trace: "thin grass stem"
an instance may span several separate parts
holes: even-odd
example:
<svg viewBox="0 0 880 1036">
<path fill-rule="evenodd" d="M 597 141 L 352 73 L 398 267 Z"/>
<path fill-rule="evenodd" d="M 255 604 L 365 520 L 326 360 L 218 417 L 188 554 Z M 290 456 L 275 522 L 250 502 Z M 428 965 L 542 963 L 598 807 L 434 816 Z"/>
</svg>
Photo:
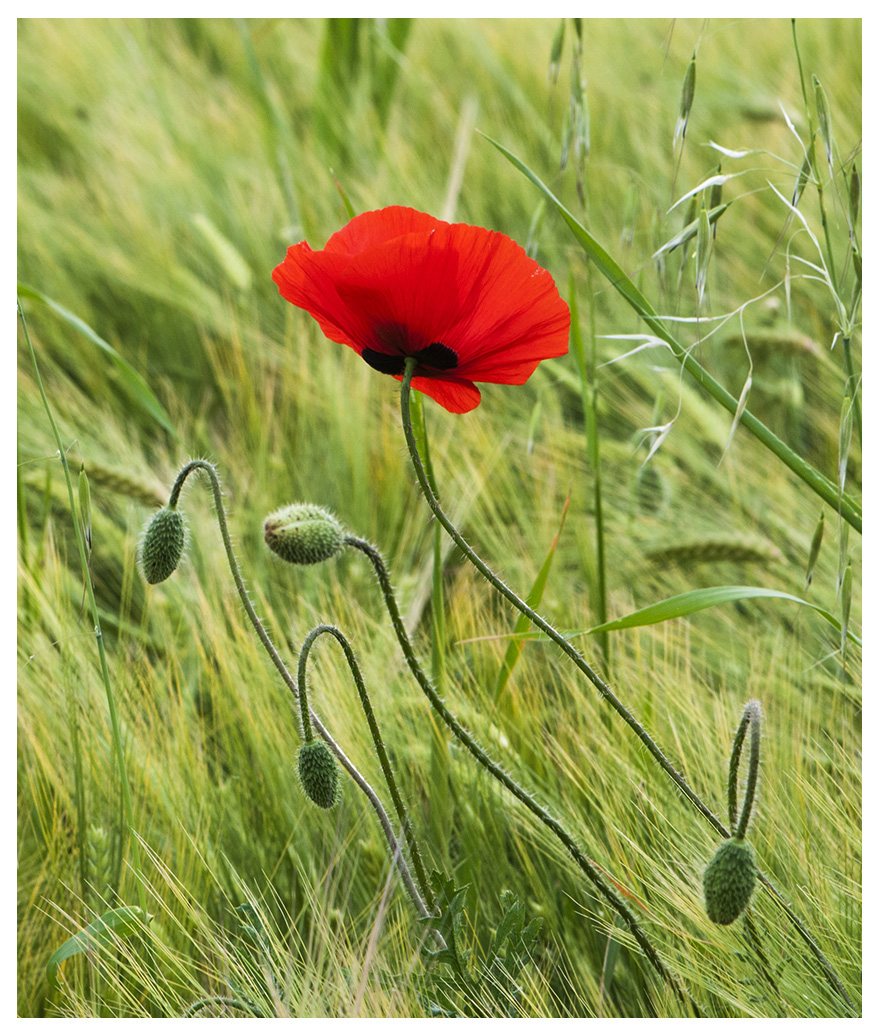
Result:
<svg viewBox="0 0 880 1036">
<path fill-rule="evenodd" d="M 119 775 L 124 815 L 129 834 L 128 843 L 130 848 L 139 906 L 143 915 L 147 916 L 147 901 L 138 840 L 135 827 L 133 806 L 118 713 L 109 670 L 98 608 L 90 572 L 84 532 L 74 497 L 72 480 L 66 454 L 58 427 L 55 421 L 43 384 L 35 350 L 32 343 L 20 299 L 17 299 L 18 311 L 33 364 L 39 392 L 52 430 L 67 486 L 71 514 L 74 526 L 75 538 L 80 556 L 86 591 L 93 620 L 102 676 L 108 705 L 114 749 Z"/>
</svg>

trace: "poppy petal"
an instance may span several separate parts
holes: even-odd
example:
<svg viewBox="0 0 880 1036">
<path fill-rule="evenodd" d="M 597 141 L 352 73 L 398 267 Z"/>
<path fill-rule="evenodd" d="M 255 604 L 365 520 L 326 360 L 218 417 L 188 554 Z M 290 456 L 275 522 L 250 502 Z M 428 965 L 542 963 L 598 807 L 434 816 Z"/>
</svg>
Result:
<svg viewBox="0 0 880 1036">
<path fill-rule="evenodd" d="M 296 306 L 305 310 L 318 322 L 325 335 L 333 341 L 351 346 L 359 352 L 371 343 L 372 327 L 357 311 L 350 310 L 340 296 L 336 286 L 341 271 L 347 263 L 346 258 L 323 251 L 313 251 L 306 242 L 289 247 L 283 262 L 275 268 L 272 275 L 283 297 Z"/>
<path fill-rule="evenodd" d="M 451 413 L 461 414 L 469 412 L 478 406 L 481 400 L 480 390 L 471 382 L 460 378 L 438 377 L 422 377 L 414 376 L 411 382 L 412 388 L 429 396 Z M 397 380 L 402 381 L 402 377 L 398 375 Z"/>
<path fill-rule="evenodd" d="M 358 255 L 368 249 L 413 232 L 430 231 L 446 224 L 432 216 L 404 206 L 391 206 L 383 209 L 366 212 L 355 217 L 344 227 L 332 235 L 324 249 L 325 252 L 350 256 Z"/>
<path fill-rule="evenodd" d="M 379 371 L 397 376 L 403 356 L 416 355 L 419 361 L 412 384 L 454 413 L 464 413 L 478 405 L 481 397 L 474 381 L 523 384 L 543 359 L 563 355 L 568 349 L 570 314 L 550 275 L 509 237 L 483 228 L 447 223 L 401 205 L 360 215 L 331 237 L 323 251 L 312 251 L 305 242 L 292 247 L 272 275 L 284 297 L 313 315 L 329 338 L 352 347 Z"/>
</svg>

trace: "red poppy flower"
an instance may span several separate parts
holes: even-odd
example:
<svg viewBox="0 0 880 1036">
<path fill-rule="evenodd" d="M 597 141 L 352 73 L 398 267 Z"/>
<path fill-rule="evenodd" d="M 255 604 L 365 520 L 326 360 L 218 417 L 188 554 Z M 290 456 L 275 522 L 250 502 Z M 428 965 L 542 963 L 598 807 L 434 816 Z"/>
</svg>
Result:
<svg viewBox="0 0 880 1036">
<path fill-rule="evenodd" d="M 322 251 L 313 251 L 304 241 L 292 247 L 272 275 L 284 297 L 316 318 L 327 338 L 352 348 L 373 368 L 401 379 L 406 356 L 419 358 L 411 384 L 453 413 L 467 413 L 481 402 L 475 382 L 523 384 L 542 360 L 567 353 L 570 315 L 549 273 L 528 257 L 522 247 L 503 234 L 464 224 L 451 224 L 406 207 L 395 206 L 361 214 L 331 237 Z"/>
</svg>

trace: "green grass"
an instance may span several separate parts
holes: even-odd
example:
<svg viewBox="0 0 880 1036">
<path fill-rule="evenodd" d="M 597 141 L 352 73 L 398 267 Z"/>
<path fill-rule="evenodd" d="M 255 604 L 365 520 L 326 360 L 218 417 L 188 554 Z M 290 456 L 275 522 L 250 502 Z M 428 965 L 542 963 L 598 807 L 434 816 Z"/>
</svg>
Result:
<svg viewBox="0 0 880 1036">
<path fill-rule="evenodd" d="M 356 211 L 397 203 L 503 231 L 529 247 L 565 294 L 574 283 L 587 357 L 593 335 L 632 335 L 644 330 L 538 190 L 469 125 L 503 144 L 555 192 L 663 315 L 708 319 L 751 305 L 694 349 L 694 357 L 737 399 L 753 363 L 748 408 L 800 456 L 835 482 L 847 369 L 828 287 L 805 277 L 818 254 L 770 186 L 791 198 L 804 154 L 779 109 L 808 134 L 790 22 L 584 21 L 582 62 L 590 108 L 590 147 L 580 203 L 573 157 L 558 171 L 563 118 L 569 103 L 570 21 L 555 86 L 546 81 L 556 22 L 415 20 L 410 25 L 318 21 L 19 21 L 19 280 L 81 319 L 122 357 L 122 365 L 38 298 L 21 301 L 72 470 L 85 465 L 91 488 L 93 581 L 119 712 L 152 921 L 149 936 L 66 961 L 60 990 L 45 979 L 49 956 L 71 935 L 111 907 L 137 904 L 109 718 L 65 486 L 23 335 L 19 334 L 18 1013 L 23 1016 L 180 1015 L 205 996 L 258 1004 L 265 1014 L 413 1017 L 441 1002 L 463 1014 L 676 1016 L 686 1013 L 547 831 L 522 810 L 435 723 L 404 664 L 366 560 L 352 551 L 316 569 L 291 569 L 262 545 L 261 519 L 284 503 L 306 499 L 330 509 L 388 559 L 401 606 L 426 666 L 430 659 L 434 526 L 411 473 L 392 382 L 325 339 L 309 318 L 279 298 L 270 270 L 303 237 L 317 248 Z M 760 889 L 751 921 L 716 928 L 704 917 L 701 874 L 719 841 L 630 734 L 551 645 L 528 641 L 498 703 L 494 693 L 516 617 L 454 550 L 445 556 L 446 702 L 498 760 L 576 836 L 632 905 L 671 972 L 717 1017 L 838 1016 L 851 1013 L 784 912 Z M 813 611 L 784 600 L 747 600 L 578 645 L 723 820 L 728 752 L 745 701 L 760 698 L 764 712 L 763 762 L 751 838 L 759 864 L 810 931 L 859 1010 L 861 947 L 861 649 L 851 639 L 841 666 L 839 634 Z M 608 619 L 703 586 L 762 585 L 802 598 L 812 535 L 823 503 L 662 350 L 609 363 L 639 343 L 596 337 L 596 418 Z M 236 550 L 253 600 L 288 663 L 318 622 L 334 622 L 356 652 L 428 865 L 469 886 L 463 936 L 483 960 L 503 915 L 506 888 L 542 923 L 532 960 L 516 978 L 522 994 L 458 984 L 419 955 L 422 928 L 392 871 L 381 830 L 358 790 L 347 781 L 340 806 L 328 815 L 302 797 L 296 778 L 297 715 L 234 593 L 208 492 L 192 479 L 181 495 L 191 537 L 185 562 L 169 582 L 147 588 L 136 569 L 137 539 L 181 466 L 206 456 L 220 467 Z M 544 363 L 525 387 L 484 386 L 483 404 L 457 418 L 426 400 L 425 415 L 441 500 L 467 538 L 516 591 L 528 593 L 558 531 L 567 494 L 572 498 L 540 609 L 561 630 L 597 626 L 601 614 L 589 411 L 575 355 Z M 846 202 L 852 161 L 861 172 L 861 23 L 841 19 L 797 23 L 809 98 L 816 73 L 829 99 L 836 152 L 831 175 L 817 135 L 817 162 L 828 216 L 827 240 L 814 184 L 799 207 L 824 251 L 830 243 L 840 295 L 850 305 L 855 283 Z M 342 653 L 323 643 L 311 659 L 312 705 L 384 800 L 388 798 Z M 701 307 L 695 291 L 694 241 L 656 263 L 651 255 L 685 225 L 686 192 L 717 171 L 743 173 L 723 186 L 723 202 Z M 825 536 L 807 599 L 840 616 L 838 580 L 850 556 L 854 567 L 851 630 L 861 636 L 861 538 L 825 506 Z M 696 90 L 680 165 L 671 142 L 687 63 L 696 49 Z M 151 415 L 125 366 L 141 374 L 167 413 L 175 436 Z M 856 428 L 848 456 L 846 492 L 860 498 L 861 434 Z M 647 464 L 643 429 L 675 420 L 671 431 Z M 679 340 L 695 342 L 695 324 L 671 324 Z M 754 152 L 727 159 L 707 143 Z M 852 360 L 861 367 L 857 305 Z"/>
</svg>

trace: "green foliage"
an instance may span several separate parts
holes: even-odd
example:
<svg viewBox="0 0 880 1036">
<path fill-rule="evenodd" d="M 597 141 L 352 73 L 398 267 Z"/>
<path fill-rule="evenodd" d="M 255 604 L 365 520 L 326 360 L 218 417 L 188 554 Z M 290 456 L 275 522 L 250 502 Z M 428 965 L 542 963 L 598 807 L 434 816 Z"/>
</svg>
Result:
<svg viewBox="0 0 880 1036">
<path fill-rule="evenodd" d="M 108 911 L 73 936 L 52 953 L 47 964 L 46 973 L 50 985 L 57 985 L 59 981 L 58 971 L 62 963 L 72 957 L 81 954 L 109 948 L 114 945 L 114 939 L 121 939 L 135 935 L 151 920 L 151 915 L 145 915 L 136 907 L 120 907 Z"/>
<path fill-rule="evenodd" d="M 523 991 L 518 982 L 521 973 L 532 962 L 543 920 L 537 916 L 525 924 L 525 907 L 512 891 L 506 890 L 501 893 L 503 915 L 485 955 L 476 958 L 472 947 L 467 946 L 469 925 L 466 913 L 466 902 L 469 886 L 456 888 L 453 880 L 435 871 L 431 877 L 437 908 L 437 918 L 426 922 L 441 935 L 446 944 L 441 950 L 425 950 L 426 959 L 449 969 L 446 975 L 436 975 L 424 995 L 430 1015 L 443 1017 L 478 1016 L 519 1016 Z"/>
<path fill-rule="evenodd" d="M 586 629 L 705 588 L 758 586 L 765 593 L 612 633 L 614 686 L 720 815 L 730 719 L 750 696 L 761 697 L 769 721 L 759 809 L 748 834 L 765 869 L 810 928 L 854 999 L 861 983 L 861 542 L 838 517 L 838 490 L 860 503 L 861 28 L 853 19 L 797 23 L 803 90 L 788 21 L 584 21 L 557 37 L 559 20 L 377 22 L 22 19 L 18 22 L 18 270 L 24 306 L 70 465 L 88 472 L 92 576 L 119 710 L 152 919 L 147 955 L 130 939 L 65 962 L 61 989 L 47 988 L 46 961 L 96 914 L 138 900 L 124 845 L 112 737 L 67 494 L 23 339 L 18 372 L 18 1014 L 86 1017 L 202 1014 L 413 1017 L 437 1008 L 467 1015 L 680 1017 L 682 1005 L 658 985 L 626 931 L 580 881 L 556 842 L 432 728 L 423 698 L 406 673 L 367 564 L 348 551 L 326 567 L 290 568 L 264 550 L 261 519 L 285 499 L 313 499 L 386 554 L 421 659 L 442 658 L 447 702 L 508 769 L 595 849 L 596 862 L 658 937 L 664 959 L 715 1017 L 836 1016 L 852 1013 L 768 894 L 755 895 L 742 925 L 707 924 L 700 876 L 718 841 L 586 687 L 542 643 L 530 645 L 508 677 L 501 710 L 493 700 L 514 620 L 436 533 L 414 489 L 400 434 L 396 388 L 280 300 L 269 275 L 289 245 L 305 238 L 317 248 L 355 212 L 397 202 L 510 233 L 576 295 L 585 335 L 578 354 L 544 364 L 522 388 L 487 386 L 478 412 L 455 420 L 425 405 L 440 501 L 518 593 L 531 587 L 570 503 L 541 602 L 557 628 Z M 369 808 L 347 793 L 329 818 L 297 792 L 297 717 L 234 598 L 210 500 L 188 491 L 189 563 L 171 581 L 149 588 L 136 571 L 139 533 L 188 456 L 208 456 L 222 467 L 236 548 L 253 601 L 288 658 L 315 624 L 333 619 L 361 658 L 396 773 L 430 866 L 455 876 L 447 908 L 461 970 L 419 956 L 420 936 Z M 475 125 L 521 160 L 599 245 L 690 354 L 728 393 L 725 410 L 661 348 L 641 349 L 647 334 L 628 301 L 600 276 L 552 202 L 468 127 Z M 341 658 L 320 656 L 321 716 L 377 788 L 382 778 Z M 817 550 L 814 492 L 734 419 L 748 378 L 747 410 L 832 486 Z M 585 138 L 589 82 L 589 141 L 579 197 L 577 162 L 559 172 L 562 136 Z M 695 252 L 702 199 L 714 237 L 698 305 Z M 679 157 L 670 147 L 693 52 L 699 66 Z M 579 77 L 547 83 L 546 55 L 565 64 L 580 38 Z M 596 562 L 597 508 L 603 515 L 604 560 Z M 711 195 L 722 155 L 724 200 Z M 261 923 L 234 913 L 246 901 Z"/>
</svg>

